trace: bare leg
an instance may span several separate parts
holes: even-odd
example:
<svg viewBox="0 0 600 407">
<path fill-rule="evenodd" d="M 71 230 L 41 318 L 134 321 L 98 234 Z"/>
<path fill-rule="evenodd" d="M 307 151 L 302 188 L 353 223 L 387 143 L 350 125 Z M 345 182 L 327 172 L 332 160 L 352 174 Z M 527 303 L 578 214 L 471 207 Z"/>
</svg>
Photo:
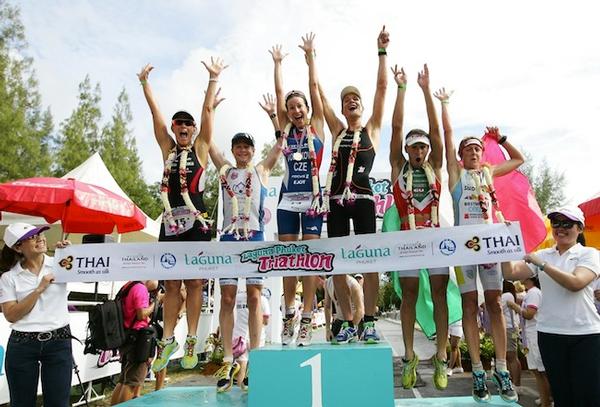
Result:
<svg viewBox="0 0 600 407">
<path fill-rule="evenodd" d="M 418 277 L 402 277 L 400 280 L 402 291 L 402 299 L 400 311 L 402 333 L 405 350 L 405 360 L 412 360 L 414 356 L 414 327 L 416 319 L 416 304 L 418 295 L 419 279 Z"/>
<path fill-rule="evenodd" d="M 364 287 L 363 285 L 365 308 L 365 315 L 373 316 L 376 314 L 379 289 L 379 273 L 367 273 L 363 274 L 364 278 Z M 336 291 L 337 294 L 337 288 Z"/>
<path fill-rule="evenodd" d="M 492 331 L 492 335 L 495 349 L 495 353 L 496 359 L 506 360 L 506 351 L 507 347 L 506 340 L 506 326 L 501 304 L 501 290 L 486 290 L 484 293 L 486 308 L 489 313 Z"/>
<path fill-rule="evenodd" d="M 247 303 L 249 315 L 248 316 L 248 323 L 250 339 L 250 349 L 259 348 L 262 329 L 262 314 L 261 299 L 262 285 L 247 285 Z"/>
<path fill-rule="evenodd" d="M 164 324 L 163 339 L 173 336 L 182 302 L 180 292 L 182 281 L 180 280 L 167 280 L 165 283 L 165 295 L 163 300 Z"/>
<path fill-rule="evenodd" d="M 447 357 L 446 350 L 448 334 L 448 318 L 447 295 L 448 275 L 434 275 L 430 277 L 434 316 L 436 327 L 436 333 L 437 355 L 438 360 L 446 360 Z"/>
<path fill-rule="evenodd" d="M 233 357 L 232 348 L 232 340 L 234 320 L 234 315 L 233 313 L 236 301 L 237 290 L 237 286 L 231 285 L 223 285 L 220 287 L 221 291 L 221 299 L 219 320 L 221 335 L 223 341 L 224 357 Z"/>
<path fill-rule="evenodd" d="M 463 329 L 470 357 L 473 364 L 481 363 L 480 354 L 480 343 L 479 330 L 477 320 L 478 307 L 477 300 L 477 290 L 461 294 L 463 311 Z"/>
<path fill-rule="evenodd" d="M 315 294 L 317 287 L 317 276 L 302 276 L 303 294 L 303 308 L 305 313 L 312 313 L 315 305 L 314 302 Z M 310 234 L 303 236 L 302 240 L 313 240 L 321 238 L 319 235 L 314 235 Z"/>
<path fill-rule="evenodd" d="M 512 351 L 507 351 L 506 356 L 507 354 L 507 364 L 509 372 L 510 372 L 513 383 L 516 387 L 521 385 L 521 365 L 516 352 Z"/>
<path fill-rule="evenodd" d="M 156 373 L 155 374 L 155 391 L 162 389 L 164 386 L 164 382 L 166 377 L 166 373 L 167 369 L 163 367 L 163 369 Z"/>
<path fill-rule="evenodd" d="M 351 307 L 351 303 L 350 290 L 346 280 L 346 275 L 334 275 L 333 278 L 335 293 L 337 299 L 340 306 L 341 310 L 337 310 L 342 314 L 344 321 L 353 321 L 353 315 Z M 366 303 L 365 306 L 366 309 Z"/>
<path fill-rule="evenodd" d="M 459 344 L 461 338 L 456 336 L 450 336 L 450 354 L 449 365 L 448 363 L 449 368 L 461 367 L 461 357 Z"/>
<path fill-rule="evenodd" d="M 186 280 L 184 283 L 186 287 L 187 294 L 186 299 L 186 313 L 188 329 L 188 334 L 192 336 L 196 336 L 197 332 L 199 319 L 201 312 L 203 297 L 203 293 L 202 291 L 204 280 Z"/>
<path fill-rule="evenodd" d="M 296 277 L 283 277 L 284 304 L 286 309 L 289 308 L 295 307 L 295 297 L 298 278 Z M 298 235 L 290 234 L 284 234 L 279 236 L 279 241 L 298 241 Z M 285 315 L 285 308 L 284 313 Z"/>
</svg>

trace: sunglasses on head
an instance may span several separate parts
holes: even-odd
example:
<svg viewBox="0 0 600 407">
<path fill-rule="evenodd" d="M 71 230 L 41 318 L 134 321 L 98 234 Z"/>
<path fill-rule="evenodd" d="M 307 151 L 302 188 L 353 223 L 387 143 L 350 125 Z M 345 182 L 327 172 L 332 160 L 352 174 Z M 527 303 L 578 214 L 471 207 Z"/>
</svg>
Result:
<svg viewBox="0 0 600 407">
<path fill-rule="evenodd" d="M 562 221 L 552 221 L 551 223 L 551 227 L 554 228 L 560 228 L 569 229 L 573 227 L 576 223 L 576 222 L 568 220 L 564 220 Z"/>
<path fill-rule="evenodd" d="M 174 121 L 173 119 L 173 124 L 179 126 L 185 125 L 186 126 L 194 126 L 195 124 L 193 120 L 185 119 L 175 119 Z"/>
</svg>

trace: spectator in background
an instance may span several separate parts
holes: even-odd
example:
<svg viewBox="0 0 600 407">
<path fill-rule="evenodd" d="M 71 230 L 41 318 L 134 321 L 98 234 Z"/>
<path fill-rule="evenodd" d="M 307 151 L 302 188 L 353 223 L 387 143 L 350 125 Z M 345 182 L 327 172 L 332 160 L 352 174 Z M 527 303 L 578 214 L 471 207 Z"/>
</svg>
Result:
<svg viewBox="0 0 600 407">
<path fill-rule="evenodd" d="M 66 283 L 55 283 L 52 271 L 54 261 L 52 257 L 47 256 L 47 242 L 43 232 L 49 228 L 47 226 L 37 227 L 23 223 L 13 223 L 6 228 L 3 239 L 5 244 L 2 250 L 0 260 L 0 304 L 3 315 L 10 324 L 11 332 L 6 349 L 5 366 L 11 406 L 35 406 L 40 370 L 44 406 L 65 406 L 70 404 L 70 396 L 73 361 L 67 301 L 68 293 Z M 57 248 L 67 246 L 68 240 L 56 243 Z"/>
<path fill-rule="evenodd" d="M 325 315 L 326 341 L 332 341 L 342 328 L 343 322 L 343 317 L 341 314 L 341 309 L 338 302 L 333 280 L 333 276 L 326 279 L 325 288 Z M 349 287 L 350 297 L 350 302 L 353 318 L 354 326 L 358 327 L 364 315 L 364 299 L 362 287 L 355 278 L 345 275 L 347 283 Z"/>
<path fill-rule="evenodd" d="M 449 336 L 450 352 L 448 366 L 448 371 L 447 373 L 449 377 L 454 373 L 463 373 L 464 371 L 461 360 L 460 342 L 463 336 L 462 320 L 458 320 L 457 322 L 450 324 L 448 328 Z"/>
<path fill-rule="evenodd" d="M 120 290 L 130 289 L 122 300 L 123 318 L 124 325 L 128 334 L 128 340 L 119 350 L 121 357 L 121 373 L 111 399 L 111 404 L 115 405 L 130 400 L 138 395 L 144 382 L 153 353 L 146 352 L 144 359 L 143 349 L 146 349 L 141 342 L 139 331 L 149 327 L 150 319 L 154 312 L 158 302 L 162 301 L 162 294 L 158 294 L 155 302 L 150 302 L 150 292 L 158 287 L 158 280 L 147 280 L 142 282 L 138 281 L 129 281 Z"/>
<path fill-rule="evenodd" d="M 594 283 L 593 282 L 594 294 L 596 308 L 599 314 L 600 314 L 600 279 L 596 279 Z"/>
</svg>

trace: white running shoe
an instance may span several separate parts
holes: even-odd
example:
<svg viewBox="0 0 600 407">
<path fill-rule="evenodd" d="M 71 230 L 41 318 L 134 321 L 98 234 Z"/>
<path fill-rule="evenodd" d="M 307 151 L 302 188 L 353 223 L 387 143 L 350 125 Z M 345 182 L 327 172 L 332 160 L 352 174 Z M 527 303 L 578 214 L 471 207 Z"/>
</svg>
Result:
<svg viewBox="0 0 600 407">
<path fill-rule="evenodd" d="M 311 344 L 312 336 L 312 322 L 306 323 L 301 322 L 298 334 L 296 341 L 297 346 L 308 346 Z"/>
<path fill-rule="evenodd" d="M 296 331 L 296 328 L 299 320 L 297 312 L 293 317 L 283 320 L 283 327 L 281 335 L 281 340 L 283 345 L 289 345 L 293 342 Z"/>
</svg>

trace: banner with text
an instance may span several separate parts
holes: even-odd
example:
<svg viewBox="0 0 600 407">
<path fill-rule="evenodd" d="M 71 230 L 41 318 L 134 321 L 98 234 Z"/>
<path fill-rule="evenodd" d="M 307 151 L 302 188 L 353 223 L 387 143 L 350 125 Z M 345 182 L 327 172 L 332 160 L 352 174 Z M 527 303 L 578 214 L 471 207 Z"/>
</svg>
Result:
<svg viewBox="0 0 600 407">
<path fill-rule="evenodd" d="M 77 245 L 57 250 L 55 256 L 54 273 L 58 282 L 85 281 L 89 282 L 157 279 L 162 280 L 229 277 L 284 276 L 297 276 L 321 274 L 342 274 L 362 272 L 382 272 L 408 270 L 420 268 L 492 263 L 521 259 L 525 253 L 519 222 L 510 224 L 476 225 L 359 235 L 306 241 L 286 242 L 273 241 L 269 242 L 178 242 Z"/>
</svg>

